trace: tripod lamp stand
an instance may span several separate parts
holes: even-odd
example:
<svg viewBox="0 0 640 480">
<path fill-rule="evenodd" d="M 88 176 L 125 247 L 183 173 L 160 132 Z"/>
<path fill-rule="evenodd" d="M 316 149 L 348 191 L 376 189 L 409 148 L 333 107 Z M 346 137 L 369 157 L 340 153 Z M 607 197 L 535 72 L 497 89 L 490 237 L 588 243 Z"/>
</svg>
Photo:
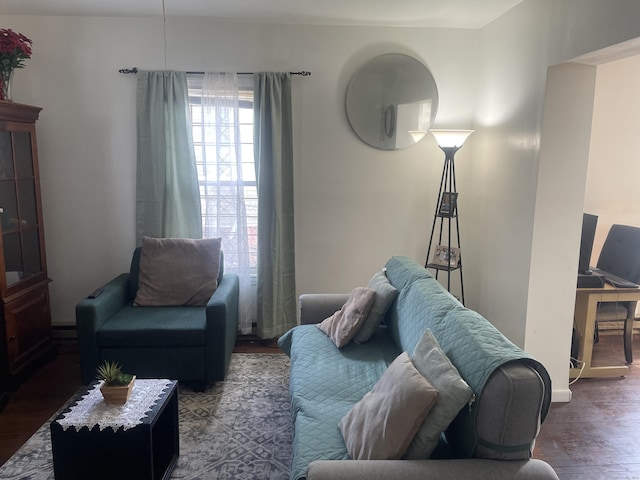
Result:
<svg viewBox="0 0 640 480">
<path fill-rule="evenodd" d="M 460 272 L 461 301 L 464 306 L 464 291 L 461 256 L 457 198 L 458 194 L 456 185 L 454 155 L 461 148 L 468 137 L 475 130 L 457 130 L 434 129 L 429 130 L 434 136 L 439 146 L 445 154 L 445 159 L 427 254 L 425 268 L 434 269 L 436 280 L 440 271 L 447 272 L 447 290 L 451 292 L 451 272 L 456 270 Z M 436 228 L 438 224 L 437 244 L 433 245 Z M 451 238 L 455 232 L 455 239 Z M 446 234 L 446 239 L 442 239 Z"/>
</svg>

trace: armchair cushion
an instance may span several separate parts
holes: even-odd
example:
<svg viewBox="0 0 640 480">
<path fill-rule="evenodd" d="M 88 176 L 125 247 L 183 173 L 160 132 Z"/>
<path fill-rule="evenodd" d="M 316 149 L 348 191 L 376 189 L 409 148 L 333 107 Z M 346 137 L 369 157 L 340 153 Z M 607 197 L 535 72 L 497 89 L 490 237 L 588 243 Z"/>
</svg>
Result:
<svg viewBox="0 0 640 480">
<path fill-rule="evenodd" d="M 135 306 L 166 306 L 189 305 L 204 306 L 216 289 L 220 265 L 221 239 L 161 239 L 144 237 L 140 259 L 139 284 L 134 303 Z"/>
<path fill-rule="evenodd" d="M 101 347 L 156 347 L 179 346 L 201 346 L 205 344 L 206 319 L 202 307 L 153 307 L 137 308 L 130 305 L 126 305 L 107 321 L 103 325 L 96 335 L 97 344 Z M 195 311 L 200 309 L 200 313 Z"/>
</svg>

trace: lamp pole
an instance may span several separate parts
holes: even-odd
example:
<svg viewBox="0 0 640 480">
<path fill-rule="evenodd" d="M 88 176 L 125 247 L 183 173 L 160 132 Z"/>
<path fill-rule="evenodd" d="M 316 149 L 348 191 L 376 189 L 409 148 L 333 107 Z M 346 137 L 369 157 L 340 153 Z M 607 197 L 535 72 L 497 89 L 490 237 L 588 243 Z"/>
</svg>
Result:
<svg viewBox="0 0 640 480">
<path fill-rule="evenodd" d="M 458 269 L 460 273 L 461 303 L 465 304 L 459 227 L 458 218 L 457 191 L 454 156 L 457 151 L 463 146 L 464 142 L 474 130 L 430 130 L 444 154 L 445 158 L 429 243 L 425 267 L 435 269 L 435 276 L 437 280 L 439 272 L 443 270 L 447 272 L 447 291 L 451 292 L 451 272 Z M 431 256 L 431 251 L 438 218 L 440 219 L 439 226 L 438 243 L 436 247 L 436 255 Z M 445 218 L 447 222 L 447 245 L 442 244 Z M 452 218 L 455 222 L 456 244 L 452 247 Z"/>
</svg>

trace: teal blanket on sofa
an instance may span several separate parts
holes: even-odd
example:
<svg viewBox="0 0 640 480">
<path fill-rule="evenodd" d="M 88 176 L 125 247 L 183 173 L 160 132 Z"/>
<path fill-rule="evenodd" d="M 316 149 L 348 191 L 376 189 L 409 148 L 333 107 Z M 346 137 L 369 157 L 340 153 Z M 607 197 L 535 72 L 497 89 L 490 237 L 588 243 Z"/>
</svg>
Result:
<svg viewBox="0 0 640 480">
<path fill-rule="evenodd" d="M 524 360 L 537 370 L 545 385 L 546 397 L 542 410 L 542 420 L 550 406 L 551 384 L 545 368 L 507 339 L 479 314 L 464 307 L 453 297 L 424 269 L 406 257 L 393 257 L 387 264 L 387 277 L 399 291 L 397 298 L 374 337 L 364 345 L 351 343 L 339 350 L 325 334 L 314 325 L 302 325 L 295 327 L 280 338 L 279 347 L 291 357 L 290 386 L 291 411 L 294 431 L 291 480 L 305 479 L 308 465 L 315 460 L 336 460 L 349 458 L 338 424 L 342 418 L 374 385 L 388 366 L 403 350 L 411 355 L 425 330 L 431 329 L 444 351 L 477 396 L 481 393 L 485 383 L 496 368 L 512 360 Z M 476 410 L 473 406 L 462 410 L 447 432 L 447 437 L 457 458 L 470 457 L 478 441 L 474 422 Z"/>
<path fill-rule="evenodd" d="M 338 424 L 344 415 L 370 390 L 390 364 L 400 352 L 389 336 L 380 331 L 365 345 L 351 343 L 339 351 L 328 337 L 315 325 L 301 325 L 289 331 L 279 341 L 280 346 L 291 358 L 290 393 L 292 419 L 294 427 L 293 456 L 291 479 L 305 478 L 308 464 L 315 460 L 328 459 L 349 459 Z M 290 348 L 294 336 L 294 349 Z"/>
<path fill-rule="evenodd" d="M 494 370 L 505 363 L 516 360 L 523 360 L 538 372 L 545 385 L 546 396 L 542 412 L 542 420 L 544 420 L 551 402 L 551 381 L 547 371 L 541 364 L 506 338 L 489 322 L 477 312 L 466 308 L 445 290 L 436 279 L 423 268 L 407 257 L 392 257 L 387 263 L 387 276 L 392 284 L 400 291 L 387 316 L 386 323 L 395 342 L 403 350 L 411 354 L 426 329 L 430 329 L 445 353 L 477 395 L 482 390 L 485 383 Z"/>
</svg>

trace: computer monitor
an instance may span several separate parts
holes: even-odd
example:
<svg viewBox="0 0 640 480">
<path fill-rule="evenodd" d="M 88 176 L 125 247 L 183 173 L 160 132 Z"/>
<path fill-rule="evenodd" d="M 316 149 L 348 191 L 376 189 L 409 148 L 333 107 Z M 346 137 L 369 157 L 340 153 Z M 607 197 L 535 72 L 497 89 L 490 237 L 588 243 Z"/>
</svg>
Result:
<svg viewBox="0 0 640 480">
<path fill-rule="evenodd" d="M 582 231 L 579 257 L 578 274 L 587 275 L 591 274 L 590 264 L 598 217 L 595 215 L 583 213 Z"/>
</svg>

